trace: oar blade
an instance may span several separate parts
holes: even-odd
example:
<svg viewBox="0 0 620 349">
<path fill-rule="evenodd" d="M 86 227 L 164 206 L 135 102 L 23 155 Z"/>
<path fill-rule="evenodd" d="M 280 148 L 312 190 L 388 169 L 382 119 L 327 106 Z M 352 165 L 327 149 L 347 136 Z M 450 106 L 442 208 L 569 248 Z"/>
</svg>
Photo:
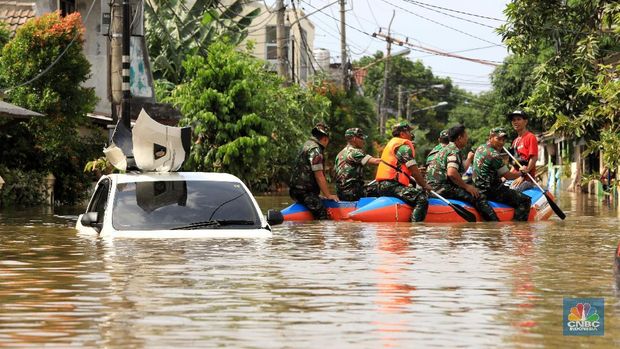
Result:
<svg viewBox="0 0 620 349">
<path fill-rule="evenodd" d="M 449 206 L 453 208 L 457 214 L 467 221 L 470 222 L 476 222 L 476 218 L 474 214 L 467 210 L 463 207 L 459 205 L 457 205 L 453 203 L 449 203 Z"/>
<path fill-rule="evenodd" d="M 555 212 L 557 216 L 563 220 L 567 217 L 566 216 L 564 213 L 549 195 L 548 192 L 544 192 L 545 197 L 553 211 Z"/>
</svg>

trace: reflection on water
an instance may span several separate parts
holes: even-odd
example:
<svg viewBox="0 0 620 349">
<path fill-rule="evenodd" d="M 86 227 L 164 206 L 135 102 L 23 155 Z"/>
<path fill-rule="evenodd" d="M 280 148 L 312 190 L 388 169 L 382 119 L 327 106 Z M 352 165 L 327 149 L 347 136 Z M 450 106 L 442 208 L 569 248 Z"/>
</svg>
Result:
<svg viewBox="0 0 620 349">
<path fill-rule="evenodd" d="M 71 227 L 77 210 L 56 215 L 39 210 L 0 212 L 0 347 L 20 347 L 161 348 L 180 347 L 283 348 L 349 347 L 353 348 L 468 347 L 509 347 L 560 348 L 580 346 L 610 348 L 620 346 L 620 309 L 613 271 L 613 255 L 619 239 L 618 209 L 593 197 L 564 194 L 561 204 L 569 219 L 532 223 L 466 223 L 451 225 L 377 224 L 346 222 L 288 223 L 275 228 L 273 238 L 260 240 L 102 240 L 79 237 Z M 566 297 L 605 297 L 605 337 L 563 337 L 562 332 L 562 299 Z M 263 209 L 285 207 L 289 199 L 285 197 L 258 198 Z"/>
</svg>

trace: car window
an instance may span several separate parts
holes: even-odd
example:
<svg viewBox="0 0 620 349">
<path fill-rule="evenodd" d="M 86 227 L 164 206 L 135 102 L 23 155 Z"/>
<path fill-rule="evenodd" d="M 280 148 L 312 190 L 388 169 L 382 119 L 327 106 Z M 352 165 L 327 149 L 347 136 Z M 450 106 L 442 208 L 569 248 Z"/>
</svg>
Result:
<svg viewBox="0 0 620 349">
<path fill-rule="evenodd" d="M 96 189 L 92 199 L 86 212 L 98 212 L 98 223 L 103 222 L 104 215 L 107 204 L 110 186 L 110 179 L 105 179 L 100 181 Z"/>
<path fill-rule="evenodd" d="M 250 229 L 260 227 L 260 217 L 251 199 L 251 194 L 246 191 L 241 184 L 234 182 L 206 181 L 158 181 L 154 182 L 144 182 L 122 183 L 117 185 L 112 215 L 112 224 L 116 230 L 150 230 L 179 228 L 192 224 L 212 221 L 225 222 L 219 226 L 212 227 L 222 229 Z"/>
</svg>

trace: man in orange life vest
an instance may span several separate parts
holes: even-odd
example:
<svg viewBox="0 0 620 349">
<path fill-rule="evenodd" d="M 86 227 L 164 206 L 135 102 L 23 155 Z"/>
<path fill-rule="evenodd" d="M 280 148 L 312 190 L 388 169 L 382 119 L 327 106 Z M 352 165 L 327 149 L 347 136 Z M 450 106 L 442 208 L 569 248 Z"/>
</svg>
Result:
<svg viewBox="0 0 620 349">
<path fill-rule="evenodd" d="M 392 126 L 392 133 L 393 137 L 388 143 L 382 152 L 381 159 L 375 179 L 378 183 L 378 187 L 379 195 L 396 197 L 404 201 L 413 208 L 411 221 L 419 222 L 425 219 L 428 208 L 428 197 L 426 191 L 430 191 L 431 187 L 427 183 L 420 173 L 415 160 L 415 149 L 412 142 L 413 137 L 411 133 L 413 127 L 404 121 Z M 409 176 L 412 176 L 422 189 L 416 188 L 414 183 L 411 183 Z M 391 167 L 399 168 L 399 171 Z"/>
<path fill-rule="evenodd" d="M 518 167 L 523 166 L 527 166 L 527 171 L 531 176 L 532 178 L 536 178 L 536 164 L 538 157 L 538 142 L 536 136 L 527 129 L 528 117 L 526 113 L 520 110 L 516 110 L 507 115 L 518 136 L 512 143 L 511 150 L 517 160 L 519 160 L 519 164 L 514 165 Z M 511 185 L 511 189 L 522 191 L 534 187 L 535 185 L 528 176 L 525 175 L 514 180 Z M 515 169 L 513 172 L 517 172 Z"/>
</svg>

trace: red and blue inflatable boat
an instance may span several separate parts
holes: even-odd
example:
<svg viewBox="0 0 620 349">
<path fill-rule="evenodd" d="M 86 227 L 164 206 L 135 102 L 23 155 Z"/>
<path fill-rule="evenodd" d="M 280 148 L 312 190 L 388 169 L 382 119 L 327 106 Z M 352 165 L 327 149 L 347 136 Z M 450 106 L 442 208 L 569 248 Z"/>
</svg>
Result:
<svg viewBox="0 0 620 349">
<path fill-rule="evenodd" d="M 400 199 L 393 197 L 366 197 L 356 201 L 344 201 L 338 202 L 331 200 L 324 199 L 323 202 L 333 220 L 346 220 L 370 222 L 408 222 L 411 216 L 412 208 Z M 435 223 L 467 222 L 458 215 L 452 208 L 437 198 L 429 198 L 429 207 L 425 222 Z M 535 221 L 546 220 L 554 213 L 542 192 L 536 188 L 532 188 L 522 192 L 531 197 L 532 204 L 527 221 Z M 295 203 L 281 211 L 285 221 L 307 221 L 315 219 L 303 204 Z M 490 201 L 491 206 L 501 221 L 508 221 L 512 219 L 514 214 L 514 209 L 507 205 Z M 477 221 L 484 221 L 472 205 L 458 200 L 448 200 L 455 204 L 461 205 L 476 216 Z"/>
</svg>

